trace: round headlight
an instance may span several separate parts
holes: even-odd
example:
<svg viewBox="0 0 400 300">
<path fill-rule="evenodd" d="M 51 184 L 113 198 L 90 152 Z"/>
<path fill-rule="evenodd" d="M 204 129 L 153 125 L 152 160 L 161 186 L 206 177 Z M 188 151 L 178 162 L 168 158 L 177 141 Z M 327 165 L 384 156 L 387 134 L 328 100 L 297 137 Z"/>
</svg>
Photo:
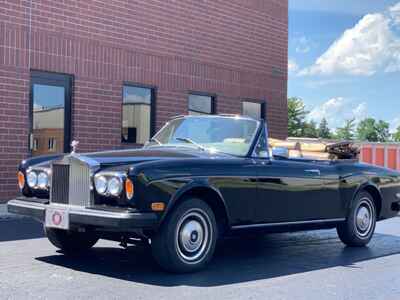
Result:
<svg viewBox="0 0 400 300">
<path fill-rule="evenodd" d="M 32 188 L 36 187 L 38 179 L 37 176 L 36 172 L 32 171 L 29 171 L 27 174 L 27 182 L 29 187 Z"/>
<path fill-rule="evenodd" d="M 95 177 L 95 185 L 96 191 L 100 194 L 105 194 L 107 190 L 107 179 L 103 176 L 97 176 L 99 177 Z"/>
<path fill-rule="evenodd" d="M 111 195 L 115 196 L 119 196 L 122 191 L 123 186 L 122 185 L 122 180 L 118 177 L 112 177 L 108 182 L 108 191 Z"/>
<path fill-rule="evenodd" d="M 37 178 L 37 184 L 40 189 L 46 189 L 48 186 L 49 181 L 48 176 L 49 175 L 45 172 L 40 172 Z"/>
</svg>

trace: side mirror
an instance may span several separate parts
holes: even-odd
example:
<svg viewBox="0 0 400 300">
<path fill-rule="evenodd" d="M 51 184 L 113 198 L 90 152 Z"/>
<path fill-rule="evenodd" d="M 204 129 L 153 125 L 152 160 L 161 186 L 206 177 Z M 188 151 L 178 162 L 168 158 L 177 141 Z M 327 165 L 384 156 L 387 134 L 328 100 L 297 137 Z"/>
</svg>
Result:
<svg viewBox="0 0 400 300">
<path fill-rule="evenodd" d="M 272 155 L 274 158 L 281 159 L 288 159 L 289 157 L 289 149 L 285 147 L 274 147 L 272 150 Z"/>
<path fill-rule="evenodd" d="M 260 158 L 269 158 L 269 152 L 267 151 L 260 151 L 258 155 Z"/>
</svg>

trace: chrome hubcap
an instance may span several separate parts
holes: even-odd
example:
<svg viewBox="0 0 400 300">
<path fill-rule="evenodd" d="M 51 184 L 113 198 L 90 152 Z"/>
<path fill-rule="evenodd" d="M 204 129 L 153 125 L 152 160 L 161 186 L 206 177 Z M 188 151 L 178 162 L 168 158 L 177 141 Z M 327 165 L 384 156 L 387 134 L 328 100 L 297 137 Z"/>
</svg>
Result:
<svg viewBox="0 0 400 300">
<path fill-rule="evenodd" d="M 184 224 L 180 232 L 180 236 L 179 238 L 181 243 L 184 250 L 191 253 L 197 251 L 200 247 L 203 241 L 204 237 L 204 231 L 202 225 L 196 220 L 192 220 Z"/>
<path fill-rule="evenodd" d="M 200 210 L 192 210 L 182 217 L 178 224 L 177 228 L 176 237 L 176 245 L 178 253 L 185 261 L 192 263 L 201 259 L 207 251 L 209 247 L 211 234 L 212 234 L 210 225 L 211 223 L 207 215 Z"/>
<path fill-rule="evenodd" d="M 357 224 L 358 228 L 362 230 L 366 230 L 367 229 L 370 222 L 370 213 L 366 207 L 360 207 L 357 214 Z"/>
<path fill-rule="evenodd" d="M 373 226 L 374 210 L 373 208 L 368 200 L 363 200 L 360 204 L 358 208 L 356 213 L 356 217 L 355 221 L 358 234 L 363 237 L 367 236 L 369 234 L 372 227 Z"/>
</svg>

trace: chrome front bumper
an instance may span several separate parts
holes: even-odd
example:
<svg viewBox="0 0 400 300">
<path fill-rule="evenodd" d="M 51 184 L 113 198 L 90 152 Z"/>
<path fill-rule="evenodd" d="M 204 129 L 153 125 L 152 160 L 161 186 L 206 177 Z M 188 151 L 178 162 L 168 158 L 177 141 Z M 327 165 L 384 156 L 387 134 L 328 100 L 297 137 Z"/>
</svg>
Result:
<svg viewBox="0 0 400 300">
<path fill-rule="evenodd" d="M 72 206 L 68 206 L 69 218 L 71 226 L 88 226 L 99 227 L 107 229 L 111 229 L 117 231 L 126 231 L 138 229 L 150 229 L 156 227 L 158 223 L 158 216 L 154 213 L 145 213 L 133 212 L 126 209 L 121 209 L 117 210 L 112 208 L 108 209 L 98 209 Z M 29 198 L 18 198 L 9 201 L 7 205 L 8 212 L 21 215 L 32 217 L 43 223 L 45 222 L 45 218 L 46 208 L 51 206 L 46 202 L 42 201 L 30 201 Z"/>
</svg>

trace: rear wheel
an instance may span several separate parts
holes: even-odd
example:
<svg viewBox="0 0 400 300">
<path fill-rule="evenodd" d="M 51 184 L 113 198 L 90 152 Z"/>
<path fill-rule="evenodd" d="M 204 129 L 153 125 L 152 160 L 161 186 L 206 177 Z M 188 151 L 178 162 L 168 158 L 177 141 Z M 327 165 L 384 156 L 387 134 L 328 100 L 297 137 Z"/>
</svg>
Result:
<svg viewBox="0 0 400 300">
<path fill-rule="evenodd" d="M 51 228 L 45 228 L 45 232 L 48 239 L 53 245 L 63 251 L 64 253 L 69 254 L 81 253 L 82 252 L 88 250 L 94 246 L 100 238 L 93 232 L 81 232 L 69 231 Z"/>
<path fill-rule="evenodd" d="M 377 216 L 376 212 L 376 208 L 372 197 L 369 193 L 365 192 L 360 192 L 356 197 L 354 203 L 350 209 L 347 217 L 345 222 L 337 226 L 337 230 L 339 237 L 343 243 L 349 246 L 358 247 L 364 246 L 368 244 L 372 237 L 375 230 Z"/>
<path fill-rule="evenodd" d="M 190 198 L 178 205 L 165 220 L 160 229 L 152 238 L 152 249 L 154 257 L 161 267 L 168 271 L 180 273 L 197 271 L 205 266 L 212 258 L 215 248 L 218 231 L 215 216 L 212 210 L 204 201 L 194 198 Z"/>
</svg>

